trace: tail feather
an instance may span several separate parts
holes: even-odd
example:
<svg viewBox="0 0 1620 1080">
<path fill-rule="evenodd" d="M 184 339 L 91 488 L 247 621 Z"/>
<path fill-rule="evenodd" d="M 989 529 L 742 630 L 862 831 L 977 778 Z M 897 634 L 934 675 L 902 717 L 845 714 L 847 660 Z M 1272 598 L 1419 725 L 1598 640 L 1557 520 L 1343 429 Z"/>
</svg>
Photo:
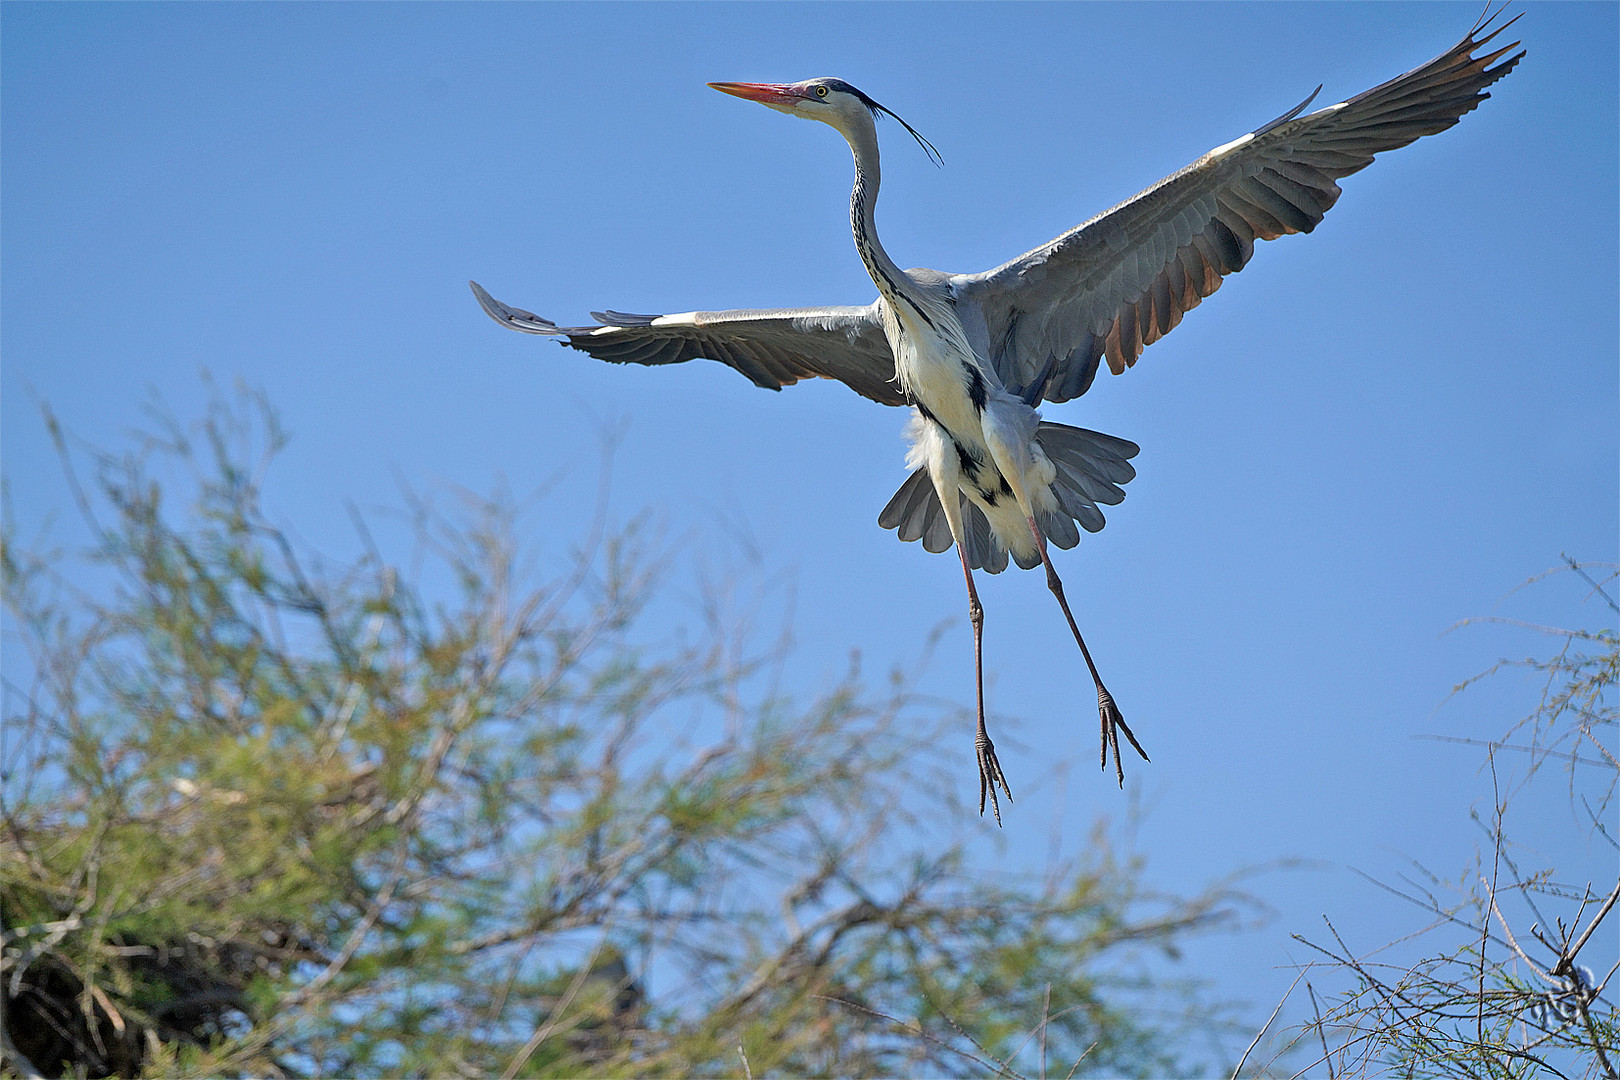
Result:
<svg viewBox="0 0 1620 1080">
<path fill-rule="evenodd" d="M 1072 460 L 1059 457 L 1053 461 L 1058 470 L 1058 484 L 1068 488 L 1089 502 L 1107 505 L 1116 505 L 1123 500 L 1123 491 L 1115 483 L 1079 471 Z"/>
<path fill-rule="evenodd" d="M 1100 532 L 1106 523 L 1104 516 L 1094 503 L 1077 494 L 1066 486 L 1059 484 L 1054 488 L 1064 511 L 1078 522 L 1082 528 L 1089 532 Z"/>
<path fill-rule="evenodd" d="M 1040 565 L 1040 559 L 1038 551 L 1033 545 L 1024 552 L 1016 551 L 1011 552 L 1012 559 L 1016 562 L 1020 569 L 1028 570 Z M 990 573 L 1000 572 L 985 568 L 985 572 Z"/>
<path fill-rule="evenodd" d="M 929 514 L 922 540 L 924 549 L 932 553 L 941 553 L 950 549 L 953 539 L 946 515 L 942 511 Z M 939 504 L 936 496 L 933 505 L 938 508 Z"/>
<path fill-rule="evenodd" d="M 1039 524 L 1050 542 L 1063 550 L 1076 546 L 1081 538 L 1077 526 L 1089 532 L 1099 532 L 1107 522 L 1098 505 L 1118 505 L 1126 495 L 1121 486 L 1137 476 L 1129 460 L 1139 452 L 1139 446 L 1128 440 L 1062 424 L 1040 422 L 1035 436 L 1057 470 L 1053 486 L 1059 508 L 1042 514 Z M 937 553 L 949 550 L 952 540 L 944 511 L 925 467 L 912 472 L 879 515 L 879 526 L 896 530 L 902 541 L 922 540 L 925 550 Z M 996 537 L 985 514 L 964 495 L 959 495 L 969 566 L 995 575 L 1008 567 L 1009 553 Z M 1011 555 L 1026 570 L 1040 564 L 1038 554 L 1032 550 Z"/>
<path fill-rule="evenodd" d="M 999 573 L 1007 567 L 1008 553 L 997 541 L 988 520 L 981 510 L 964 496 L 960 496 L 968 540 L 969 566 L 992 574 Z"/>
<path fill-rule="evenodd" d="M 1050 542 L 1059 548 L 1066 550 L 1077 546 L 1080 541 L 1080 534 L 1074 518 L 1062 509 L 1060 500 L 1059 506 L 1053 510 L 1040 515 L 1038 519 L 1042 531 Z"/>
<path fill-rule="evenodd" d="M 928 500 L 932 499 L 937 506 L 932 483 L 925 469 L 917 469 L 902 485 L 880 514 L 878 520 L 880 527 L 887 529 L 897 529 L 901 540 L 911 542 L 920 539 L 926 527 L 925 516 L 928 510 Z"/>
<path fill-rule="evenodd" d="M 1059 457 L 1075 463 L 1079 471 L 1109 483 L 1123 485 L 1136 477 L 1136 471 L 1128 462 L 1141 449 L 1133 442 L 1093 431 L 1047 422 L 1039 424 L 1038 437 L 1042 446 L 1055 462 Z"/>
</svg>

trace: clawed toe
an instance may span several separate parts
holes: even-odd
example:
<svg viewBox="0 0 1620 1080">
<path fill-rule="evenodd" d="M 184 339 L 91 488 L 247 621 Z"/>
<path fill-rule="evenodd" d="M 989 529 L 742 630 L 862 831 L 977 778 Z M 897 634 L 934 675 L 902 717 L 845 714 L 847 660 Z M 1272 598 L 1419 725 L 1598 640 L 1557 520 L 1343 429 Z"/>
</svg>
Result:
<svg viewBox="0 0 1620 1080">
<path fill-rule="evenodd" d="M 987 797 L 997 824 L 1001 824 L 996 788 L 998 783 L 1011 804 L 1014 799 L 995 753 L 994 746 L 982 728 L 976 740 L 980 779 L 980 814 L 983 815 Z"/>
<path fill-rule="evenodd" d="M 1111 750 L 1114 758 L 1119 785 L 1123 787 L 1124 775 L 1118 740 L 1119 731 L 1123 731 L 1129 743 L 1146 762 L 1150 759 L 1124 720 L 1120 710 L 1109 692 L 1099 684 L 1098 689 L 1101 732 L 1101 767 L 1105 770 Z"/>
</svg>

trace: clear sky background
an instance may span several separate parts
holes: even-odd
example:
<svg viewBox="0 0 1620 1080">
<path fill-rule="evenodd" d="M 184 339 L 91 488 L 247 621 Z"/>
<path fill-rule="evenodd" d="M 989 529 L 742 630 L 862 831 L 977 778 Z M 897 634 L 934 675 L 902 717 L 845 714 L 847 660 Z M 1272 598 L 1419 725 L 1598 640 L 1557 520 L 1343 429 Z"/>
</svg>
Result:
<svg viewBox="0 0 1620 1080">
<path fill-rule="evenodd" d="M 955 555 L 931 556 L 874 524 L 903 472 L 903 417 L 827 382 L 768 394 L 718 364 L 623 368 L 499 328 L 480 313 L 464 282 L 566 323 L 606 306 L 636 312 L 869 301 L 874 293 L 848 236 L 849 153 L 837 134 L 707 90 L 703 83 L 843 76 L 903 116 L 941 149 L 942 170 L 888 122 L 878 229 L 899 264 L 976 272 L 1036 245 L 1324 88 L 1319 104 L 1341 100 L 1441 53 L 1474 23 L 1480 4 L 1150 5 L 7 5 L 3 8 L 3 447 L 14 519 L 29 536 L 53 508 L 60 540 L 76 537 L 37 403 L 94 442 L 119 447 L 154 389 L 183 418 L 201 411 L 200 368 L 265 389 L 295 436 L 268 488 L 271 512 L 316 547 L 341 555 L 357 547 L 343 504 L 398 506 L 398 480 L 528 493 L 564 476 L 528 518 L 542 547 L 583 534 L 590 512 L 601 428 L 621 426 L 612 503 L 619 520 L 649 508 L 685 554 L 675 573 L 739 566 L 796 618 L 795 687 L 808 694 L 833 682 L 856 647 L 872 670 L 915 661 L 931 628 L 953 621 L 920 688 L 958 703 L 971 701 L 971 641 Z M 1531 684 L 1511 678 L 1447 701 L 1449 688 L 1501 657 L 1549 651 L 1550 642 L 1504 627 L 1445 631 L 1468 615 L 1594 625 L 1606 618 L 1569 578 L 1508 594 L 1561 557 L 1617 558 L 1617 7 L 1528 4 L 1513 30 L 1530 54 L 1475 114 L 1343 181 L 1344 196 L 1313 235 L 1275 241 L 1131 370 L 1046 415 L 1138 441 L 1138 475 L 1105 530 L 1056 560 L 1105 679 L 1155 760 L 1129 763 L 1153 882 L 1186 890 L 1242 866 L 1296 855 L 1322 862 L 1252 883 L 1279 915 L 1267 929 L 1195 951 L 1189 966 L 1265 1017 L 1323 911 L 1358 945 L 1387 941 L 1422 921 L 1350 872 L 1393 878 L 1411 857 L 1453 874 L 1475 840 L 1468 810 L 1489 797 L 1476 752 L 1414 735 L 1494 736 L 1534 704 Z M 985 863 L 1038 871 L 1055 820 L 1073 852 L 1097 815 L 1121 816 L 1128 801 L 1096 768 L 1094 693 L 1041 575 L 1011 572 L 981 582 L 999 754 L 1019 798 Z M 1570 809 L 1554 797 L 1523 826 L 1569 833 Z M 1579 877 L 1613 855 L 1551 845 Z M 975 785 L 970 723 L 960 737 L 963 791 Z"/>
</svg>

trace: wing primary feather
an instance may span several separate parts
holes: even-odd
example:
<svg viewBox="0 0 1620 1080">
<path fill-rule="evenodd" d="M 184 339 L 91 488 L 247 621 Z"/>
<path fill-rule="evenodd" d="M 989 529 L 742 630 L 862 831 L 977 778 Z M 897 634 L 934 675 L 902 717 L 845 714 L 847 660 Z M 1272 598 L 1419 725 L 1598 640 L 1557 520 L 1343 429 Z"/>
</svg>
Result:
<svg viewBox="0 0 1620 1080">
<path fill-rule="evenodd" d="M 1128 302 L 1121 307 L 1117 323 L 1120 355 L 1127 367 L 1133 365 L 1141 353 L 1139 311 L 1136 304 Z"/>
<path fill-rule="evenodd" d="M 567 329 L 557 327 L 553 322 L 526 310 L 509 306 L 495 299 L 474 280 L 468 283 L 482 309 L 497 323 L 522 332 L 546 335 L 559 335 L 569 333 Z"/>
<path fill-rule="evenodd" d="M 567 344 L 588 353 L 597 359 L 612 363 L 634 363 L 646 365 L 658 365 L 680 361 L 678 346 L 672 341 L 656 339 L 634 338 L 618 341 L 587 336 L 571 336 Z"/>
<path fill-rule="evenodd" d="M 1246 263 L 1248 254 L 1252 254 L 1252 241 L 1247 245 L 1240 243 L 1239 237 L 1226 221 L 1233 220 L 1234 225 L 1238 219 L 1235 211 L 1224 211 L 1230 216 L 1225 219 L 1221 216 L 1212 219 L 1205 235 L 1210 241 L 1218 257 L 1218 264 L 1223 272 L 1234 272 L 1241 269 Z"/>
<path fill-rule="evenodd" d="M 1155 322 L 1152 328 L 1151 338 L 1154 340 L 1168 333 L 1174 324 L 1174 310 L 1171 295 L 1171 284 L 1168 273 L 1161 272 L 1153 281 L 1152 306 Z M 1150 343 L 1145 336 L 1144 343 Z"/>
<path fill-rule="evenodd" d="M 1259 175 L 1241 180 L 1238 185 L 1244 197 L 1261 208 L 1279 222 L 1283 232 L 1299 233 L 1312 231 L 1321 216 L 1313 217 L 1269 185 Z"/>
<path fill-rule="evenodd" d="M 1269 240 L 1274 239 L 1291 231 L 1283 222 L 1269 212 L 1256 198 L 1251 196 L 1245 186 L 1248 182 L 1246 178 L 1230 185 L 1222 192 L 1220 202 L 1230 215 L 1220 218 L 1242 242 L 1242 230 L 1246 227 L 1256 239 Z M 1244 265 L 1253 257 L 1252 242 L 1244 249 Z"/>
</svg>

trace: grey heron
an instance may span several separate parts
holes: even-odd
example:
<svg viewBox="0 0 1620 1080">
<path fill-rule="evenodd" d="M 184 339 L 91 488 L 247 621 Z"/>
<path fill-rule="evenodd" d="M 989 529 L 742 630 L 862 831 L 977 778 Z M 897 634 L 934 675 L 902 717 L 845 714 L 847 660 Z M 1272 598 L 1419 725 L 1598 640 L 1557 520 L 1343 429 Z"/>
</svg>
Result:
<svg viewBox="0 0 1620 1080">
<path fill-rule="evenodd" d="M 1525 52 L 1484 47 L 1518 18 L 1492 29 L 1489 12 L 1456 45 L 1426 64 L 1338 104 L 1306 114 L 1317 93 L 1267 124 L 1221 146 L 1102 214 L 994 269 L 969 275 L 898 267 L 879 242 L 873 213 L 881 182 L 876 117 L 892 115 L 936 161 L 933 145 L 892 112 L 841 78 L 818 78 L 790 84 L 710 83 L 714 89 L 835 128 L 853 151 L 855 174 L 849 212 L 856 248 L 880 295 L 869 305 L 644 315 L 593 311 L 597 325 L 567 327 L 496 300 L 474 282 L 471 287 L 487 314 L 512 330 L 550 336 L 606 362 L 660 365 L 707 357 L 731 366 L 762 387 L 776 390 L 810 376 L 835 379 L 879 404 L 910 407 L 908 478 L 878 516 L 880 525 L 934 553 L 956 547 L 964 575 L 974 639 L 980 814 L 987 800 L 999 823 L 998 791 L 1013 799 L 986 727 L 982 664 L 984 615 L 972 571 L 1042 567 L 1097 689 L 1103 770 L 1112 756 L 1118 781 L 1125 782 L 1118 735 L 1148 759 L 1103 681 L 1066 599 L 1047 544 L 1067 549 L 1105 524 L 1099 506 L 1120 503 L 1138 446 L 1125 440 L 1041 419 L 1040 404 L 1068 402 L 1088 391 L 1103 359 L 1119 375 L 1253 256 L 1255 240 L 1312 231 L 1342 193 L 1336 181 L 1369 165 L 1375 155 L 1451 127 L 1487 97 L 1484 89 L 1511 71 Z"/>
</svg>

